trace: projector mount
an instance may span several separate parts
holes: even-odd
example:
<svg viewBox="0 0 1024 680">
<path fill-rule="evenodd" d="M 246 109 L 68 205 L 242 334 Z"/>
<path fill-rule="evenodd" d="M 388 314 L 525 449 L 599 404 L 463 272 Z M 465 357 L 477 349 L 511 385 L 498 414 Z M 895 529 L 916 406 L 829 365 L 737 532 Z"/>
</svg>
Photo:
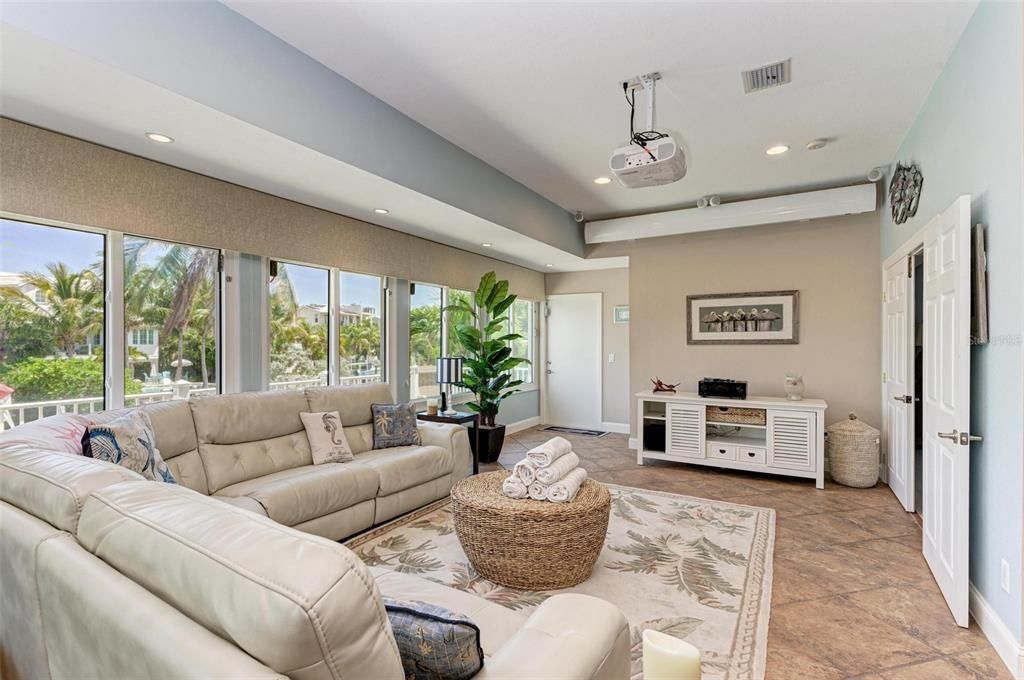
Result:
<svg viewBox="0 0 1024 680">
<path fill-rule="evenodd" d="M 653 155 L 647 148 L 647 143 L 667 137 L 666 133 L 659 132 L 654 129 L 655 123 L 655 90 L 656 82 L 662 78 L 658 71 L 637 76 L 627 81 L 622 82 L 622 87 L 625 98 L 630 107 L 630 141 L 644 149 L 654 159 Z M 643 90 L 646 94 L 646 131 L 635 131 L 634 121 L 635 115 L 635 100 L 637 90 Z"/>
</svg>

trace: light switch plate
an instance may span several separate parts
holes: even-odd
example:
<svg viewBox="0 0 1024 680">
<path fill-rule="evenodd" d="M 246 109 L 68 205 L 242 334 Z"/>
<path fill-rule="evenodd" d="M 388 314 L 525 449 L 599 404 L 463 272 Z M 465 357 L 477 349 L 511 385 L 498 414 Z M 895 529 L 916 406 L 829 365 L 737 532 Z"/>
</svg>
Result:
<svg viewBox="0 0 1024 680">
<path fill-rule="evenodd" d="M 614 363 L 615 361 L 615 354 L 613 353 L 609 353 L 608 356 L 608 363 Z"/>
</svg>

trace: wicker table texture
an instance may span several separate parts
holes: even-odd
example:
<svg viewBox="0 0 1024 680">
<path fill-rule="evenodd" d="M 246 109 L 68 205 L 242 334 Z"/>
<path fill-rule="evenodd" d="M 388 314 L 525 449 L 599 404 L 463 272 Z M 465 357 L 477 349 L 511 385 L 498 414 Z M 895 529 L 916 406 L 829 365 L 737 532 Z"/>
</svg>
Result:
<svg viewBox="0 0 1024 680">
<path fill-rule="evenodd" d="M 465 553 L 479 574 L 495 583 L 517 589 L 534 590 L 554 590 L 572 586 L 588 579 L 606 538 L 611 498 L 608 488 L 588 478 L 571 503 L 509 499 L 501 493 L 501 483 L 509 474 L 506 470 L 469 476 L 456 483 L 451 492 L 455 530 Z"/>
</svg>

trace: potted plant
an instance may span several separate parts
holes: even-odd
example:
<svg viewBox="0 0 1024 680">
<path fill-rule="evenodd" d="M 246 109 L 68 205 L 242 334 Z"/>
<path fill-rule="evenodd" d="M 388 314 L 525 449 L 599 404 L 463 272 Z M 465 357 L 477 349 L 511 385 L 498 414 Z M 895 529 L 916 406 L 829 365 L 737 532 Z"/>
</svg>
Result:
<svg viewBox="0 0 1024 680">
<path fill-rule="evenodd" d="M 479 414 L 480 432 L 480 450 L 477 454 L 481 462 L 495 462 L 501 453 L 506 427 L 495 423 L 501 402 L 516 391 L 523 381 L 513 379 L 511 372 L 517 366 L 530 363 L 527 359 L 512 356 L 511 342 L 522 338 L 519 334 L 506 332 L 509 327 L 508 311 L 518 296 L 508 294 L 509 284 L 508 280 L 498 280 L 493 270 L 482 277 L 474 296 L 475 307 L 463 298 L 445 308 L 446 312 L 456 312 L 455 332 L 465 352 L 462 382 L 458 385 L 472 391 L 476 400 L 467 403 L 468 408 Z"/>
</svg>

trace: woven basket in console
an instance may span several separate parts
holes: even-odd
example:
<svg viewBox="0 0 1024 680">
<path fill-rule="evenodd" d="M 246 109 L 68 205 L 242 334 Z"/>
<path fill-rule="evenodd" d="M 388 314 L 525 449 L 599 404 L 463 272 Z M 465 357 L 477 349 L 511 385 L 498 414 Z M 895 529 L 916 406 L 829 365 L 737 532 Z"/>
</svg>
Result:
<svg viewBox="0 0 1024 680">
<path fill-rule="evenodd" d="M 574 501 L 567 503 L 510 499 L 501 494 L 501 483 L 509 473 L 499 471 L 472 476 L 459 481 L 452 489 L 452 510 L 456 532 L 465 553 L 479 574 L 500 585 L 527 590 L 552 590 L 573 586 L 589 578 L 605 539 L 609 519 L 610 495 L 607 487 L 587 478 Z"/>
</svg>

